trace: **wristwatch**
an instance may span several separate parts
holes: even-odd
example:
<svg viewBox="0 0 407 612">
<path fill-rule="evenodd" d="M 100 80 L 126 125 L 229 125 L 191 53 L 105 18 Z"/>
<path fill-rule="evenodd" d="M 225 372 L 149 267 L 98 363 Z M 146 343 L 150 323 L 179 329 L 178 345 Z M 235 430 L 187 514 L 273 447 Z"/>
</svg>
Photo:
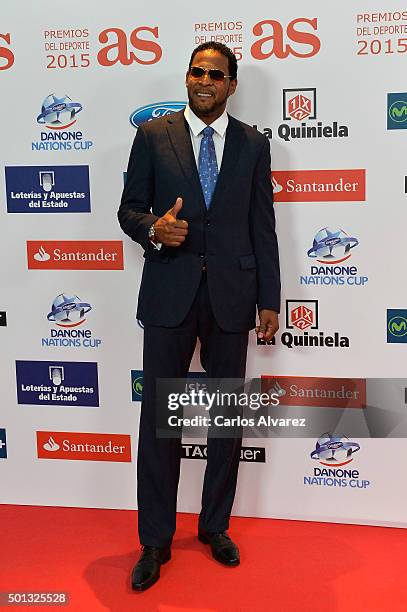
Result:
<svg viewBox="0 0 407 612">
<path fill-rule="evenodd" d="M 148 239 L 152 242 L 154 243 L 155 241 L 155 221 L 150 227 L 148 231 Z"/>
</svg>

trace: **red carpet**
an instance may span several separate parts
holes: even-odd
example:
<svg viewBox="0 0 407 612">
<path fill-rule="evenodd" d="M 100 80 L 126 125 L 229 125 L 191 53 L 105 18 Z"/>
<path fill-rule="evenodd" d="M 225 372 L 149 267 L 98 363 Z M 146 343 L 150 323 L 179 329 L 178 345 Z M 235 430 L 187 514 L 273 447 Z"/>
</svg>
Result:
<svg viewBox="0 0 407 612">
<path fill-rule="evenodd" d="M 225 568 L 211 559 L 208 547 L 198 542 L 195 536 L 197 516 L 180 514 L 172 561 L 163 567 L 160 581 L 146 593 L 134 593 L 130 590 L 129 573 L 138 556 L 139 548 L 136 529 L 136 512 L 125 511 L 18 506 L 0 506 L 1 552 L 0 591 L 64 591 L 70 594 L 70 606 L 56 609 L 75 611 L 90 611 L 203 612 L 279 612 L 327 610 L 337 612 L 407 611 L 407 531 L 399 529 L 260 519 L 236 518 L 232 520 L 230 535 L 240 544 L 241 564 L 238 568 Z M 56 608 L 23 606 L 9 609 L 31 610 Z"/>
</svg>

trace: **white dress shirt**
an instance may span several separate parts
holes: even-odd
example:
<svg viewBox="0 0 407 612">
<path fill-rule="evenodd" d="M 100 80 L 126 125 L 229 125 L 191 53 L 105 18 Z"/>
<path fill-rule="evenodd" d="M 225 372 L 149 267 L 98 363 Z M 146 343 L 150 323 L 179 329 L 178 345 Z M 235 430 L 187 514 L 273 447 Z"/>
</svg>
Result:
<svg viewBox="0 0 407 612">
<path fill-rule="evenodd" d="M 198 169 L 198 161 L 201 142 L 203 136 L 202 131 L 204 128 L 208 127 L 201 119 L 196 116 L 187 104 L 184 111 L 184 115 L 190 129 L 190 134 L 196 163 Z M 215 147 L 218 169 L 219 172 L 221 166 L 224 148 L 226 131 L 228 124 L 228 116 L 226 110 L 225 110 L 222 115 L 209 125 L 214 129 L 213 139 Z"/>
</svg>

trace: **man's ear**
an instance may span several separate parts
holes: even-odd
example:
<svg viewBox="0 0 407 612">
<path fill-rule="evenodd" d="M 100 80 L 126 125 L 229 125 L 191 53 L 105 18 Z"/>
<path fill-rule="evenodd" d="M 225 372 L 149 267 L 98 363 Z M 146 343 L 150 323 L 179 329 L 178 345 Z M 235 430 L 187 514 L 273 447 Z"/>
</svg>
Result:
<svg viewBox="0 0 407 612">
<path fill-rule="evenodd" d="M 237 86 L 237 79 L 234 79 L 230 81 L 229 88 L 229 96 L 234 94 L 236 90 Z"/>
</svg>

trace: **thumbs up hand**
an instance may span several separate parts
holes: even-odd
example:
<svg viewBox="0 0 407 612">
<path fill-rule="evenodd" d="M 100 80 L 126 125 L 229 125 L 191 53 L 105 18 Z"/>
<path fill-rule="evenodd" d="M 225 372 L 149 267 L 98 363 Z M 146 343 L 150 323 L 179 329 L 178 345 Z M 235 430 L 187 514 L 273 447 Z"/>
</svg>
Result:
<svg viewBox="0 0 407 612">
<path fill-rule="evenodd" d="M 181 197 L 178 197 L 174 205 L 161 217 L 155 222 L 155 240 L 167 246 L 176 247 L 180 246 L 185 240 L 188 233 L 188 222 L 185 220 L 178 220 L 177 216 L 181 210 L 183 205 L 183 201 Z"/>
</svg>

